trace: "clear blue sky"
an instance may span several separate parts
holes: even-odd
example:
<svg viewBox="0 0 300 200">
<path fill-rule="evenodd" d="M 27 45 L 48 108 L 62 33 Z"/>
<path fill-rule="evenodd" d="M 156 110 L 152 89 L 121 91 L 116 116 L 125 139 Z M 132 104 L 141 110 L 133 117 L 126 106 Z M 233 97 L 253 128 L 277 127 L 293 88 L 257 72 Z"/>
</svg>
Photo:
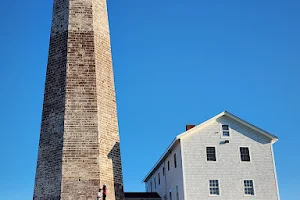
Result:
<svg viewBox="0 0 300 200">
<path fill-rule="evenodd" d="M 108 0 L 119 119 L 125 191 L 144 191 L 144 186 L 141 181 L 175 136 L 184 131 L 185 124 L 198 124 L 224 110 L 228 111 L 278 136 L 279 140 L 274 146 L 280 192 L 282 200 L 293 200 L 299 195 L 300 183 L 300 159 L 298 143 L 300 119 L 299 115 L 300 109 L 300 0 L 216 0 L 212 1 L 196 0 L 153 0 L 149 1 L 137 0 Z M 0 200 L 32 199 L 39 135 L 52 10 L 52 0 L 45 1 L 35 0 L 10 0 L 1 2 L 0 11 L 0 70 L 1 97 L 0 102 L 0 131 L 1 135 L 0 146 L 1 157 L 0 170 Z"/>
</svg>

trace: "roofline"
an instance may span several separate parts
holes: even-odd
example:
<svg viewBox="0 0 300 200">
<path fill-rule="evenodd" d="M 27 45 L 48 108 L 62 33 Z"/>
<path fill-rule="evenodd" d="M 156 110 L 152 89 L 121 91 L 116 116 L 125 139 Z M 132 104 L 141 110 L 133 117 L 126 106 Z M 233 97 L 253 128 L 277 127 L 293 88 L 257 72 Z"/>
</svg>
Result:
<svg viewBox="0 0 300 200">
<path fill-rule="evenodd" d="M 171 143 L 160 158 L 159 159 L 148 173 L 144 178 L 142 182 L 146 182 L 147 181 L 149 176 L 153 174 L 151 173 L 159 166 L 166 156 L 170 149 L 171 149 L 175 146 L 176 142 L 177 140 L 178 142 L 178 138 L 176 137 Z"/>
<path fill-rule="evenodd" d="M 263 135 L 271 140 L 271 144 L 273 144 L 278 141 L 278 137 L 262 129 L 257 127 L 250 123 L 238 117 L 227 111 L 223 111 L 217 115 L 198 125 L 193 128 L 178 135 L 175 138 L 163 154 L 152 168 L 144 178 L 142 182 L 146 182 L 155 169 L 159 166 L 171 148 L 172 149 L 177 143 L 175 142 L 180 141 L 180 139 L 189 135 L 195 132 L 209 124 L 215 121 L 219 118 L 223 116 L 226 116 L 236 121 L 253 130 Z"/>
<path fill-rule="evenodd" d="M 250 128 L 259 133 L 260 133 L 270 139 L 271 139 L 271 143 L 273 144 L 278 141 L 278 137 L 258 127 L 238 117 L 227 111 L 223 111 L 225 112 L 221 112 L 225 115 L 230 118 L 235 120 L 244 125 Z"/>
</svg>

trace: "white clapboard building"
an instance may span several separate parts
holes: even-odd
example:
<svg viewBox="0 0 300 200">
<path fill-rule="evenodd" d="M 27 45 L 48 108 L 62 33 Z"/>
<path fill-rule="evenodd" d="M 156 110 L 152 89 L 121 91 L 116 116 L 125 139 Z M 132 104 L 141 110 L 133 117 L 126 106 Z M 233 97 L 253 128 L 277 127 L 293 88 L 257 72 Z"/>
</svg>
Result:
<svg viewBox="0 0 300 200">
<path fill-rule="evenodd" d="M 156 192 L 161 196 L 162 200 L 211 200 L 209 199 L 236 200 L 248 199 L 255 200 L 279 200 L 279 196 L 273 150 L 273 144 L 277 141 L 277 137 L 249 123 L 226 111 L 225 111 L 197 126 L 187 125 L 185 132 L 177 136 L 169 146 L 162 156 L 143 180 L 146 185 L 146 192 Z"/>
</svg>

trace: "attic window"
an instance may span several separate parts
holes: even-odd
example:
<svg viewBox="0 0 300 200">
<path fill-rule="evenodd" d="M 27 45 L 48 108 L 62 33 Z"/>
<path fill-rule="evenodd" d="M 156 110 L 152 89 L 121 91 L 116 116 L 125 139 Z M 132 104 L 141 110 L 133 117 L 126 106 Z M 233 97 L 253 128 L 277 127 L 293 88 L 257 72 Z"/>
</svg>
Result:
<svg viewBox="0 0 300 200">
<path fill-rule="evenodd" d="M 229 126 L 227 125 L 222 125 L 222 136 L 225 137 L 229 137 L 230 135 L 229 130 Z"/>
</svg>

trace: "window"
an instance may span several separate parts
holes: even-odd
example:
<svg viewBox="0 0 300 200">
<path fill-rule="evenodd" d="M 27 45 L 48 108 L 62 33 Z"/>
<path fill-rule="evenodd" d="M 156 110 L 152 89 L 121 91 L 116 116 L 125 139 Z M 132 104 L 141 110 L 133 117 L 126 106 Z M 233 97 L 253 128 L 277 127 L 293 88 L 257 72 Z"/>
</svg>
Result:
<svg viewBox="0 0 300 200">
<path fill-rule="evenodd" d="M 216 161 L 216 158 L 215 147 L 206 147 L 207 159 L 207 161 Z"/>
<path fill-rule="evenodd" d="M 154 189 L 156 189 L 156 177 L 154 177 Z"/>
<path fill-rule="evenodd" d="M 170 190 L 169 195 L 169 200 L 172 200 L 172 194 Z"/>
<path fill-rule="evenodd" d="M 240 147 L 241 161 L 248 161 L 249 163 L 250 159 L 249 148 L 247 147 Z"/>
<path fill-rule="evenodd" d="M 229 130 L 229 126 L 227 125 L 222 125 L 222 136 L 225 137 L 229 137 L 230 135 Z"/>
<path fill-rule="evenodd" d="M 176 200 L 179 200 L 179 195 L 178 188 L 178 184 L 176 187 Z"/>
<path fill-rule="evenodd" d="M 169 160 L 167 164 L 168 166 L 168 172 L 170 169 L 170 164 Z"/>
<path fill-rule="evenodd" d="M 176 156 L 176 152 L 174 155 L 174 167 L 177 168 L 177 163 Z"/>
<path fill-rule="evenodd" d="M 244 194 L 247 195 L 254 195 L 254 191 L 253 180 L 244 180 Z"/>
<path fill-rule="evenodd" d="M 160 186 L 160 173 L 158 173 L 158 183 Z"/>
<path fill-rule="evenodd" d="M 152 192 L 152 182 L 150 182 L 150 192 Z"/>
<path fill-rule="evenodd" d="M 165 167 L 163 167 L 163 177 L 165 174 Z"/>
<path fill-rule="evenodd" d="M 220 194 L 219 189 L 219 184 L 218 180 L 209 180 L 210 195 L 218 195 Z"/>
</svg>

